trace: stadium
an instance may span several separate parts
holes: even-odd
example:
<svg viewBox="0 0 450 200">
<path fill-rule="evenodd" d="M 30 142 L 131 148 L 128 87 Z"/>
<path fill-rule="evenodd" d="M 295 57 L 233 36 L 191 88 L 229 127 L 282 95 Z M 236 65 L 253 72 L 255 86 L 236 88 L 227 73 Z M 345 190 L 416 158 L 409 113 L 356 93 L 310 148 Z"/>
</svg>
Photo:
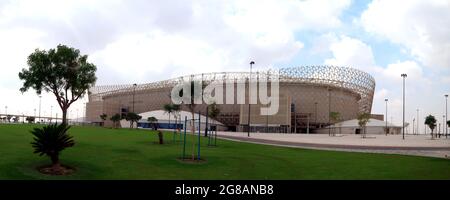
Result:
<svg viewBox="0 0 450 200">
<path fill-rule="evenodd" d="M 171 89 L 180 83 L 187 80 L 201 81 L 205 83 L 211 83 L 219 80 L 232 81 L 236 84 L 243 83 L 265 79 L 269 80 L 276 75 L 279 81 L 279 109 L 276 115 L 260 115 L 259 107 L 265 107 L 260 102 L 251 105 L 250 114 L 250 132 L 273 132 L 296 133 L 312 132 L 333 123 L 329 113 L 337 111 L 340 115 L 340 121 L 355 119 L 359 113 L 371 113 L 372 104 L 375 87 L 375 80 L 371 75 L 363 71 L 347 67 L 329 66 L 303 66 L 296 67 L 254 72 L 226 72 L 189 75 L 171 79 L 144 84 L 114 85 L 96 86 L 89 89 L 89 101 L 86 105 L 86 120 L 91 123 L 109 126 L 113 125 L 110 120 L 103 121 L 99 116 L 104 113 L 110 116 L 117 114 L 125 115 L 129 111 L 148 117 L 150 113 L 162 110 L 164 104 L 171 103 Z M 232 131 L 248 131 L 248 101 L 244 104 L 222 104 L 218 106 L 221 111 L 216 120 L 221 126 L 223 130 Z M 195 107 L 195 112 L 206 117 L 207 104 L 203 103 Z M 144 126 L 147 118 L 143 118 L 137 126 Z M 189 112 L 188 106 L 181 106 L 182 112 Z M 162 119 L 157 122 L 163 127 L 166 122 Z M 161 111 L 158 117 L 162 118 Z"/>
</svg>

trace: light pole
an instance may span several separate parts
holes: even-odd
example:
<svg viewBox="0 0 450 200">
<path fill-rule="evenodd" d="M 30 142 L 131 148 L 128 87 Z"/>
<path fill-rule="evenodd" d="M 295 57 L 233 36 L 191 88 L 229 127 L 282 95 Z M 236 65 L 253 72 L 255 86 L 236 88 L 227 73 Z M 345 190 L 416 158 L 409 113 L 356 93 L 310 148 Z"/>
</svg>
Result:
<svg viewBox="0 0 450 200">
<path fill-rule="evenodd" d="M 402 137 L 404 141 L 405 137 L 405 80 L 407 76 L 407 74 L 401 74 L 401 77 L 403 77 L 403 123 L 402 128 L 403 126 L 402 133 Z"/>
<path fill-rule="evenodd" d="M 315 104 L 315 122 L 314 122 L 317 129 L 317 108 L 318 102 L 313 103 Z"/>
<path fill-rule="evenodd" d="M 5 106 L 5 115 L 7 116 L 8 115 L 7 110 L 8 106 Z"/>
<path fill-rule="evenodd" d="M 385 115 L 386 119 L 385 128 L 385 133 L 387 137 L 388 133 L 388 128 L 387 127 L 388 121 L 387 117 L 388 117 L 387 113 L 388 111 L 387 102 L 388 104 L 388 100 L 386 97 L 385 101 L 386 105 L 386 117 Z"/>
<path fill-rule="evenodd" d="M 268 110 L 267 108 L 266 115 L 266 133 L 269 133 L 268 123 L 269 119 L 268 114 Z"/>
<path fill-rule="evenodd" d="M 443 124 L 442 122 L 443 125 L 442 134 L 444 134 L 444 128 L 446 131 L 447 127 L 446 126 L 445 115 L 443 115 Z M 439 133 L 439 137 L 440 139 L 440 135 Z"/>
<path fill-rule="evenodd" d="M 248 100 L 248 137 L 250 137 L 250 120 L 251 118 L 250 119 L 251 107 L 250 96 L 250 92 L 251 84 L 250 86 L 252 71 L 252 65 L 256 63 L 253 61 L 252 61 L 248 64 L 250 64 L 250 71 L 248 85 L 249 83 Z"/>
<path fill-rule="evenodd" d="M 445 120 L 444 124 L 443 124 L 445 128 L 445 133 L 447 139 L 448 132 L 447 127 L 448 116 L 447 113 L 448 115 L 447 110 L 448 110 L 447 108 L 448 98 L 448 94 L 443 95 L 445 96 L 446 101 L 445 116 Z"/>
<path fill-rule="evenodd" d="M 134 107 L 135 109 L 135 91 L 137 84 L 135 84 L 137 83 L 133 84 L 133 95 L 132 110 L 133 114 L 135 111 Z"/>
<path fill-rule="evenodd" d="M 415 128 L 415 118 L 413 118 L 413 128 L 412 126 L 413 130 L 413 135 L 416 135 Z"/>
<path fill-rule="evenodd" d="M 416 130 L 418 136 L 419 134 L 419 109 L 417 109 L 417 127 Z"/>
<path fill-rule="evenodd" d="M 332 89 L 328 88 L 328 128 L 329 136 L 331 136 L 331 118 L 330 120 L 331 116 L 330 116 L 331 114 L 331 96 L 330 92 L 331 90 Z"/>
<path fill-rule="evenodd" d="M 41 97 L 43 96 L 39 95 L 39 123 L 41 120 Z"/>
</svg>

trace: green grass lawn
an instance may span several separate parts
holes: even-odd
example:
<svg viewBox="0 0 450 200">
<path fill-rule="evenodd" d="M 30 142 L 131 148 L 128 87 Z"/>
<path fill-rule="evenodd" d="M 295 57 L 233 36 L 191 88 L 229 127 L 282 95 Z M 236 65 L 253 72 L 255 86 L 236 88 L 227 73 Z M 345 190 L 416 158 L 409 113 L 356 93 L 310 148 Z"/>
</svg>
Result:
<svg viewBox="0 0 450 200">
<path fill-rule="evenodd" d="M 143 130 L 111 129 L 96 127 L 72 127 L 69 132 L 75 139 L 77 145 L 62 152 L 61 163 L 77 168 L 77 172 L 69 176 L 59 177 L 40 174 L 35 168 L 42 165 L 51 163 L 47 157 L 40 157 L 34 153 L 31 146 L 32 136 L 30 132 L 32 125 L 0 125 L 0 179 L 450 179 L 450 160 L 433 158 L 410 156 L 340 152 L 302 149 L 243 143 L 224 140 L 218 140 L 218 147 L 208 147 L 206 138 L 202 138 L 201 154 L 208 161 L 201 164 L 182 163 L 176 159 L 182 155 L 182 143 L 172 143 L 172 133 L 165 133 L 165 139 L 169 144 L 160 145 L 156 143 L 158 139 L 155 132 Z M 187 152 L 189 156 L 192 148 L 191 143 L 187 142 Z"/>
</svg>

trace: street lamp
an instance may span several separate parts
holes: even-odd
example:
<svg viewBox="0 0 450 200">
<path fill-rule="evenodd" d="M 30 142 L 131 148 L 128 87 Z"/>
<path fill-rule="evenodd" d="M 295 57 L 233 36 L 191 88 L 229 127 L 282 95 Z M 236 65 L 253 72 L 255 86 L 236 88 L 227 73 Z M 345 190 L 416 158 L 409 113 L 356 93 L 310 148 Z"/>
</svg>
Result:
<svg viewBox="0 0 450 200">
<path fill-rule="evenodd" d="M 401 76 L 403 79 L 403 123 L 402 128 L 403 126 L 402 135 L 403 141 L 405 138 L 405 80 L 407 76 L 407 74 L 401 74 Z"/>
<path fill-rule="evenodd" d="M 416 130 L 418 136 L 419 134 L 419 109 L 417 109 L 417 127 Z"/>
<path fill-rule="evenodd" d="M 135 111 L 134 107 L 135 109 L 135 91 L 137 84 L 135 84 L 137 83 L 133 84 L 133 95 L 132 110 L 133 114 Z"/>
<path fill-rule="evenodd" d="M 331 136 L 331 115 L 330 117 L 331 113 L 331 96 L 330 92 L 331 90 L 332 89 L 328 88 L 328 127 L 329 125 L 328 130 L 329 136 Z"/>
<path fill-rule="evenodd" d="M 250 137 L 250 113 L 251 109 L 250 94 L 250 89 L 251 85 L 250 84 L 252 72 L 252 67 L 255 63 L 256 62 L 252 61 L 248 64 L 250 64 L 250 71 L 248 85 L 249 83 L 248 100 L 248 137 Z"/>
<path fill-rule="evenodd" d="M 315 125 L 317 128 L 317 108 L 318 102 L 313 103 L 315 104 Z"/>
<path fill-rule="evenodd" d="M 448 115 L 447 110 L 448 110 L 447 108 L 448 98 L 448 94 L 443 95 L 445 96 L 446 101 L 445 116 L 445 120 L 444 124 L 443 124 L 445 128 L 445 133 L 447 139 L 448 132 L 447 125 L 448 117 L 447 113 Z"/>
<path fill-rule="evenodd" d="M 388 134 L 388 127 L 387 129 L 388 119 L 387 121 L 388 117 L 387 119 L 388 115 L 387 114 L 388 110 L 387 109 L 388 109 L 387 105 L 388 101 L 387 97 L 385 100 L 386 105 L 386 114 L 385 119 L 386 117 L 385 130 L 386 137 Z"/>
<path fill-rule="evenodd" d="M 442 134 L 444 134 L 444 129 L 447 130 L 445 118 L 445 115 L 443 115 L 443 124 L 442 122 L 443 126 Z M 441 133 L 440 135 L 439 133 L 439 139 L 440 137 Z"/>
</svg>

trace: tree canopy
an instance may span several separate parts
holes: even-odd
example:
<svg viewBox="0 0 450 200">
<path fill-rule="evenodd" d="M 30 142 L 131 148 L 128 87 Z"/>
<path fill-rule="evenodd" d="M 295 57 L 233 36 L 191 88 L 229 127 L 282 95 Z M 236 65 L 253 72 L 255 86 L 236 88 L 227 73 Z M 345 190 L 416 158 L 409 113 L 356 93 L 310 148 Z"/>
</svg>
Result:
<svg viewBox="0 0 450 200">
<path fill-rule="evenodd" d="M 330 119 L 334 122 L 336 122 L 340 120 L 340 113 L 338 112 L 330 112 Z"/>
<path fill-rule="evenodd" d="M 87 55 L 80 55 L 80 50 L 63 45 L 58 45 L 56 49 L 43 50 L 37 49 L 29 56 L 27 61 L 28 69 L 23 68 L 18 77 L 23 81 L 23 86 L 19 89 L 23 93 L 27 91 L 31 88 L 35 90 L 37 94 L 41 94 L 42 91 L 49 92 L 54 94 L 63 114 L 63 123 L 67 123 L 67 111 L 71 104 L 84 96 L 89 88 L 93 86 L 97 80 L 95 73 L 97 69 L 95 65 L 90 63 L 87 61 L 88 57 Z"/>
<path fill-rule="evenodd" d="M 208 107 L 208 116 L 212 118 L 212 119 L 216 119 L 219 115 L 221 111 L 220 109 L 215 102 L 211 104 Z"/>
<path fill-rule="evenodd" d="M 130 128 L 132 128 L 134 123 L 139 121 L 143 117 L 135 113 L 131 112 L 127 113 L 127 114 L 125 118 L 125 120 L 130 121 Z"/>
<path fill-rule="evenodd" d="M 114 124 L 114 128 L 116 128 L 117 121 L 118 123 L 121 119 L 121 115 L 120 114 L 116 114 L 112 116 L 111 115 L 110 119 L 113 123 Z"/>
<path fill-rule="evenodd" d="M 433 115 L 428 115 L 425 119 L 424 125 L 425 123 L 431 130 L 431 135 L 433 139 L 434 135 L 433 137 L 433 131 L 436 126 L 436 121 L 437 121 Z"/>
<path fill-rule="evenodd" d="M 366 136 L 366 125 L 370 120 L 370 114 L 368 113 L 360 113 L 362 114 L 358 114 L 357 118 L 358 122 L 358 125 L 363 128 L 363 138 L 367 137 Z"/>
<path fill-rule="evenodd" d="M 152 116 L 150 117 L 148 117 L 147 120 L 152 126 L 155 131 L 157 128 L 156 124 L 158 120 L 156 120 L 158 119 Z"/>
</svg>

